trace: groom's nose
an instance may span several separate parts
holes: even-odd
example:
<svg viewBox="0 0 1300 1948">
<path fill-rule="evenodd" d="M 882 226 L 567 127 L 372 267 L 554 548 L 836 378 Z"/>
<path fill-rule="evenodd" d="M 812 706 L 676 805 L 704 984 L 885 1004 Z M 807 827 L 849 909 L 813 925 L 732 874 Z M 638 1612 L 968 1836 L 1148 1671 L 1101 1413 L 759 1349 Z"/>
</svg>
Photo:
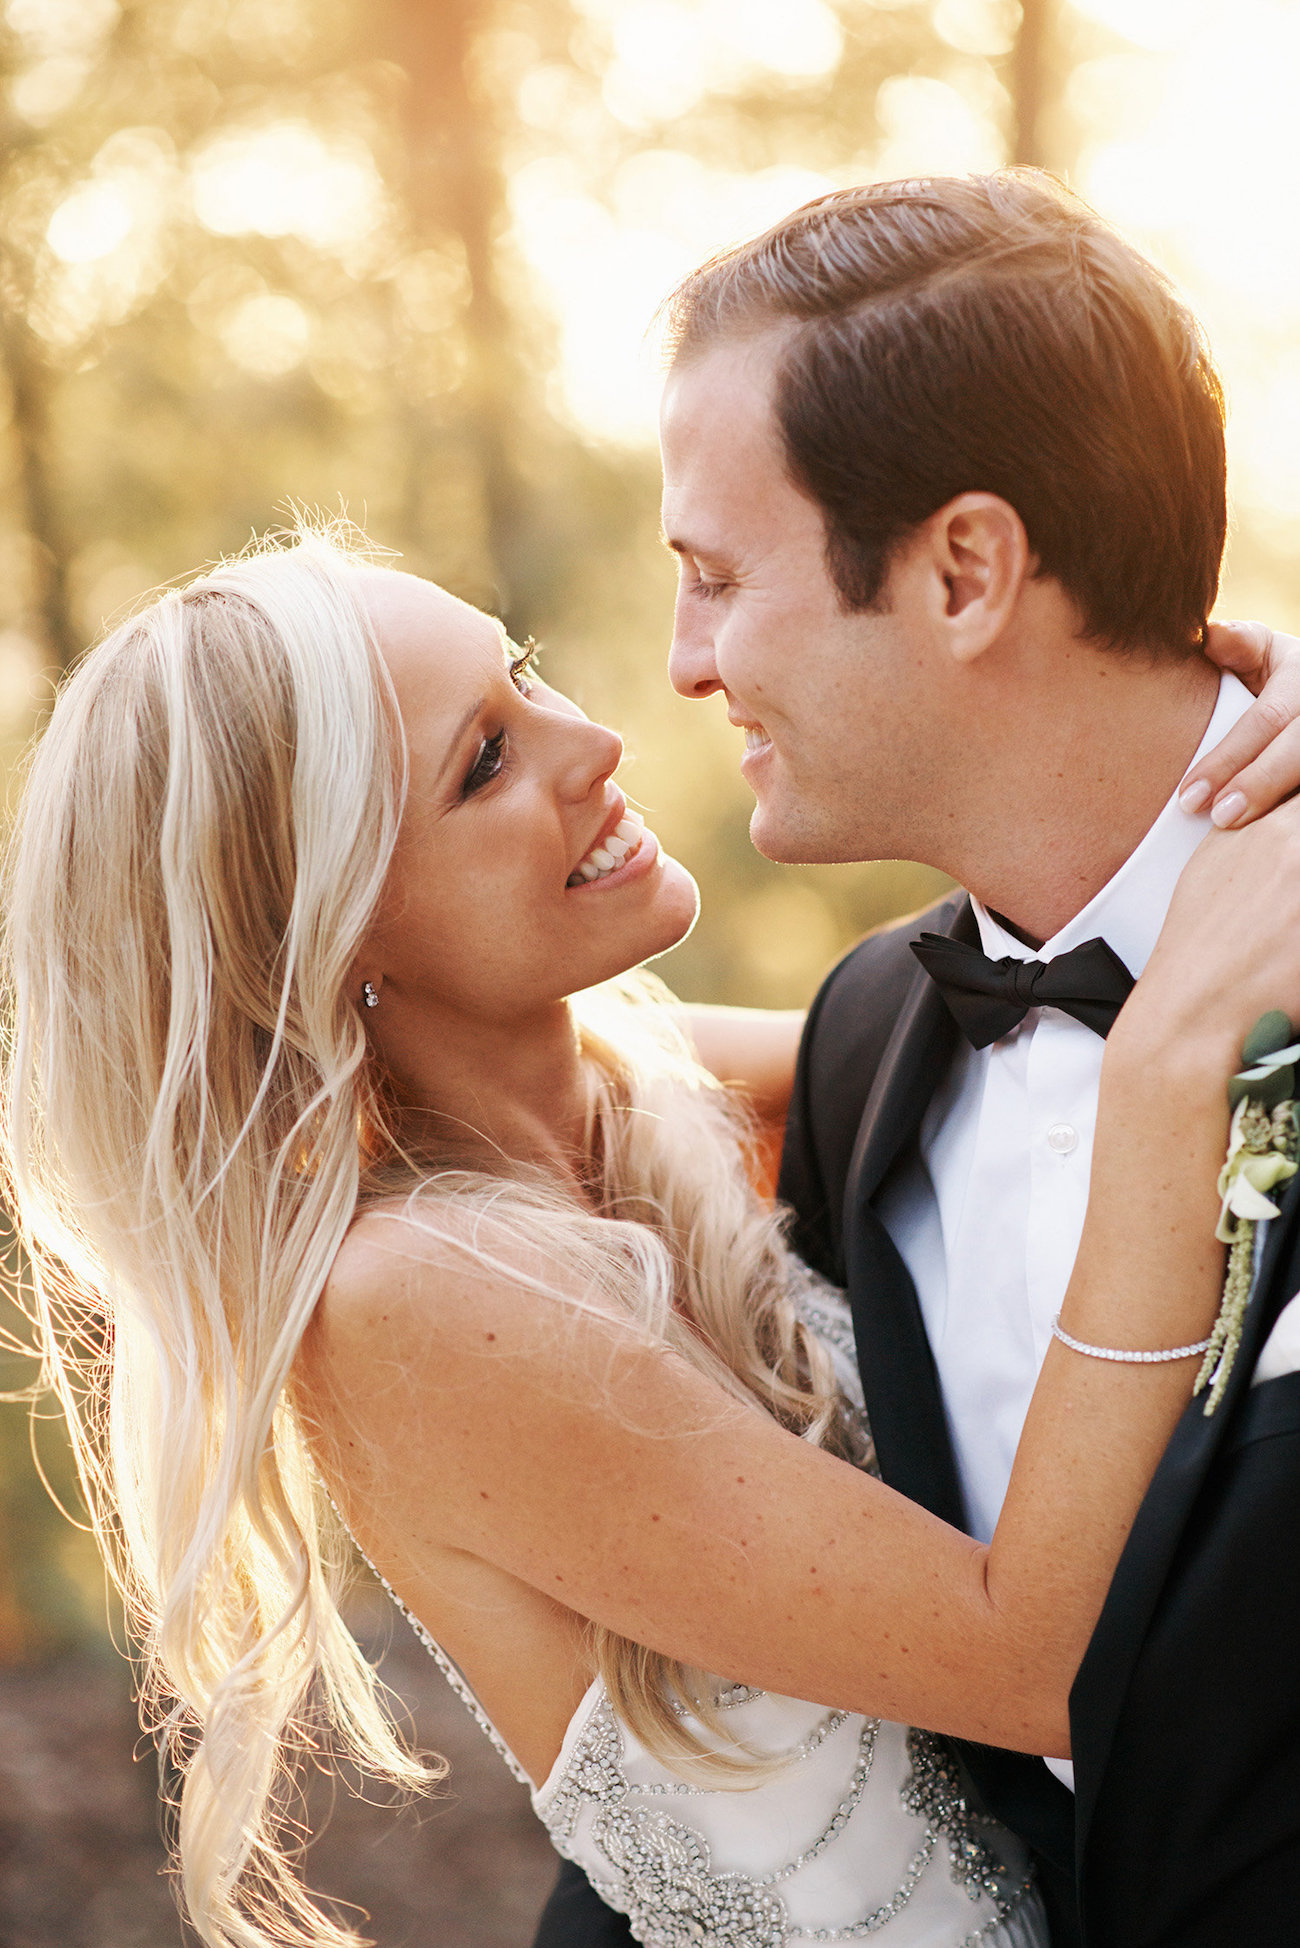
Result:
<svg viewBox="0 0 1300 1948">
<path fill-rule="evenodd" d="M 710 696 L 723 688 L 717 669 L 710 633 L 684 614 L 679 600 L 674 621 L 674 632 L 668 660 L 668 674 L 673 687 L 680 695 L 692 699 L 700 699 Z"/>
</svg>

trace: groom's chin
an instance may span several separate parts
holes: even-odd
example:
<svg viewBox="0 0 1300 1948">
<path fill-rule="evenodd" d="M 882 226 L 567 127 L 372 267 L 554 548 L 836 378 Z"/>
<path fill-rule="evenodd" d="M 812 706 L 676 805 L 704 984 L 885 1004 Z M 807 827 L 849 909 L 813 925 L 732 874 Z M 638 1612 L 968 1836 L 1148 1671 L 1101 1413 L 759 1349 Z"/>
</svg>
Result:
<svg viewBox="0 0 1300 1948">
<path fill-rule="evenodd" d="M 751 843 L 760 854 L 774 863 L 808 865 L 840 863 L 859 855 L 846 853 L 831 842 L 829 834 L 819 836 L 813 825 L 797 820 L 785 819 L 760 804 L 753 810 L 749 828 Z"/>
</svg>

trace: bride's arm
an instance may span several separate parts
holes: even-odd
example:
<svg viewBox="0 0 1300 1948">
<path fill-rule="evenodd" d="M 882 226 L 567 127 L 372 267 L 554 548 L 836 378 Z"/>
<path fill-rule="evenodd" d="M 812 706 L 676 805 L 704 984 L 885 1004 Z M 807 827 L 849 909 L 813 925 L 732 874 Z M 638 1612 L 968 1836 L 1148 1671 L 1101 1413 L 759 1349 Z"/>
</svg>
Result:
<svg viewBox="0 0 1300 1948">
<path fill-rule="evenodd" d="M 396 1565 L 418 1584 L 423 1548 L 453 1548 L 497 1566 L 560 1604 L 678 1659 L 743 1682 L 1031 1751 L 1066 1752 L 1068 1690 L 1141 1495 L 1189 1394 L 1196 1362 L 1131 1366 L 1082 1358 L 1053 1343 L 1033 1402 L 1003 1518 L 988 1549 L 951 1529 L 892 1491 L 799 1441 L 615 1319 L 541 1301 L 514 1277 L 467 1270 L 458 1253 L 377 1216 L 355 1230 L 322 1306 L 311 1350 L 310 1395 L 347 1475 L 349 1506 L 373 1511 Z M 1209 1331 L 1221 1278 L 1213 1187 L 1227 1132 L 1224 1085 L 1247 1027 L 1270 1004 L 1300 1012 L 1300 979 L 1286 945 L 1300 936 L 1300 819 L 1289 806 L 1273 824 L 1212 842 L 1193 866 L 1193 885 L 1106 1050 L 1090 1214 L 1064 1310 L 1067 1330 L 1092 1343 L 1145 1349 L 1188 1343 Z M 1253 910 L 1268 914 L 1270 933 L 1243 940 Z M 564 1266 L 538 1264 L 552 1282 Z"/>
<path fill-rule="evenodd" d="M 700 1063 L 720 1081 L 738 1087 L 760 1121 L 770 1126 L 783 1127 L 790 1100 L 800 1040 L 806 1016 L 804 1010 L 776 1010 L 682 1003 L 675 1010 L 680 1027 L 693 1047 Z"/>
</svg>

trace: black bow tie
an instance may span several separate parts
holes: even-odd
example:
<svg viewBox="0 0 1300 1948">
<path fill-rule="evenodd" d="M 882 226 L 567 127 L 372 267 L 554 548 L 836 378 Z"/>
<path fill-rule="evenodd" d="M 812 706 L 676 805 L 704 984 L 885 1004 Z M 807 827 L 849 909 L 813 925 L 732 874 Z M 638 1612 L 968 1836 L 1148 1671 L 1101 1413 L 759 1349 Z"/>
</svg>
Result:
<svg viewBox="0 0 1300 1948">
<path fill-rule="evenodd" d="M 1125 964 L 1100 937 L 1045 962 L 1007 957 L 994 961 L 976 948 L 942 935 L 925 933 L 909 946 L 940 990 L 949 1010 L 972 1045 L 979 1050 L 1011 1032 L 1033 1007 L 1050 1006 L 1066 1013 L 1105 1038 L 1135 982 Z"/>
</svg>

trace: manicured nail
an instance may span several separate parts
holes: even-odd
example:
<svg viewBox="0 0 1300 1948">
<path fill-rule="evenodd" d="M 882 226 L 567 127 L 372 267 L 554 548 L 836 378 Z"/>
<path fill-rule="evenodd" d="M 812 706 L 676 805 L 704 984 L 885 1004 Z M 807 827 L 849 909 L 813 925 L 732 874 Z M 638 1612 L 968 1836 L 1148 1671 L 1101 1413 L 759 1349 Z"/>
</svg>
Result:
<svg viewBox="0 0 1300 1948">
<path fill-rule="evenodd" d="M 1224 828 L 1233 824 L 1247 808 L 1247 800 L 1240 791 L 1231 791 L 1214 803 L 1210 816 L 1212 821 L 1217 827 Z"/>
<path fill-rule="evenodd" d="M 1208 781 L 1201 779 L 1189 785 L 1181 795 L 1179 801 L 1181 809 L 1187 814 L 1192 815 L 1202 812 L 1208 805 L 1212 795 L 1212 789 Z"/>
</svg>

